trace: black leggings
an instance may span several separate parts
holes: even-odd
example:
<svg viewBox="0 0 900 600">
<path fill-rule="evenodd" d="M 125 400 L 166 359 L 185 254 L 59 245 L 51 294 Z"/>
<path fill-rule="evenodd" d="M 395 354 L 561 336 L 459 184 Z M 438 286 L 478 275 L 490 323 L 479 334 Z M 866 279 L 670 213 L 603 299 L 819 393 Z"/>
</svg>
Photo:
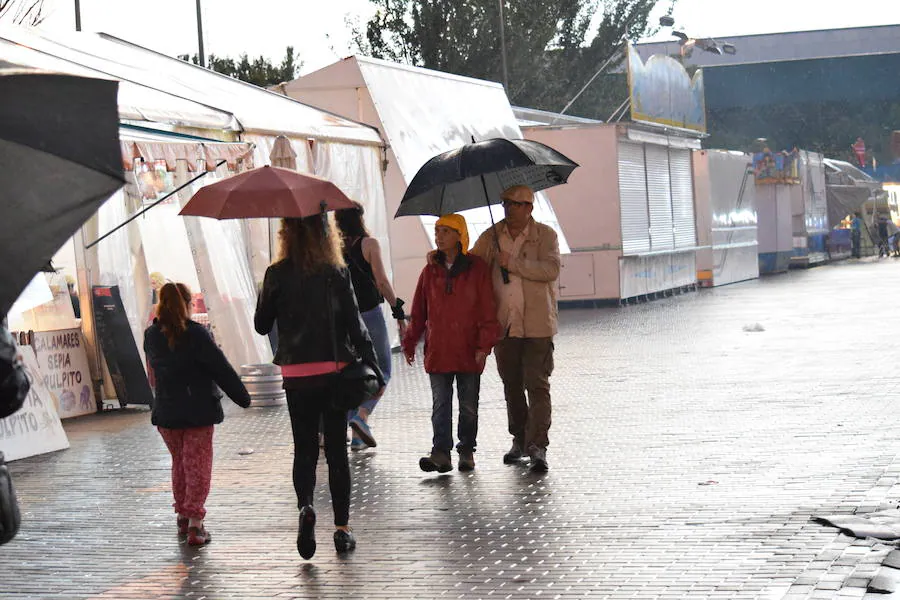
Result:
<svg viewBox="0 0 900 600">
<path fill-rule="evenodd" d="M 327 385 L 314 384 L 297 389 L 287 389 L 286 393 L 294 442 L 293 482 L 299 506 L 312 505 L 316 479 L 316 467 L 319 455 L 318 437 L 320 418 L 323 424 L 325 444 L 325 453 L 329 471 L 329 484 L 333 505 L 335 526 L 347 526 L 349 521 L 351 482 L 346 444 L 347 412 L 331 409 L 328 402 L 331 391 Z"/>
</svg>

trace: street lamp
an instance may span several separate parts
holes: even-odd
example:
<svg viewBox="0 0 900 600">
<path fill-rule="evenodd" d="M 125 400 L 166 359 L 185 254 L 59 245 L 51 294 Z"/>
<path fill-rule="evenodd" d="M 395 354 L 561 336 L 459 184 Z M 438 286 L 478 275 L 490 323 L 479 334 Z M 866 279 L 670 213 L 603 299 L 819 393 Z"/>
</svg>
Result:
<svg viewBox="0 0 900 600">
<path fill-rule="evenodd" d="M 203 39 L 201 6 L 201 0 L 196 0 L 197 27 L 198 29 L 198 53 L 199 63 L 201 67 L 205 67 L 205 59 Z"/>
<path fill-rule="evenodd" d="M 502 67 L 504 88 L 507 93 L 509 92 L 508 83 L 507 58 L 505 36 L 504 0 L 498 0 L 499 8 L 500 30 Z"/>
</svg>

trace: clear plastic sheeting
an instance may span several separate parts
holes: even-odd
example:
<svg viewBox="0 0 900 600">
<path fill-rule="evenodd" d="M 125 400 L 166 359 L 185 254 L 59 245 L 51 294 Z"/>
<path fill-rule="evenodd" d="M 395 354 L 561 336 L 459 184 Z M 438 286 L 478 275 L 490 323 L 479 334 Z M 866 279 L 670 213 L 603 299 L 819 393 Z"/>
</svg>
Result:
<svg viewBox="0 0 900 600">
<path fill-rule="evenodd" d="M 254 281 L 258 288 L 263 280 L 266 269 L 277 257 L 278 245 L 277 233 L 280 227 L 280 219 L 244 219 L 240 221 L 244 236 L 248 242 L 247 250 Z M 242 139 L 253 144 L 253 161 L 256 166 L 270 165 L 272 150 L 278 136 L 267 135 L 245 134 Z M 314 173 L 312 157 L 308 138 L 287 138 L 296 155 L 296 171 L 303 173 Z M 351 165 L 344 165 L 349 169 Z"/>
<path fill-rule="evenodd" d="M 748 171 L 752 158 L 745 153 L 710 150 L 708 154 L 708 170 L 710 181 L 711 225 L 711 239 L 713 250 L 713 285 L 721 285 L 759 277 L 756 203 L 754 178 Z"/>
<path fill-rule="evenodd" d="M 129 225 L 119 229 L 96 246 L 99 271 L 93 282 L 94 285 L 118 286 L 123 306 L 143 364 L 145 364 L 143 346 L 143 333 L 146 326 L 151 304 L 148 276 L 140 239 L 132 239 L 141 235 L 136 227 Z M 107 202 L 102 205 L 97 214 L 98 224 L 101 235 L 113 229 L 127 220 L 129 213 L 126 204 L 126 195 L 123 188 L 113 194 Z"/>
<path fill-rule="evenodd" d="M 216 342 L 235 368 L 245 364 L 271 363 L 272 353 L 268 339 L 255 333 L 253 324 L 257 295 L 257 291 L 246 252 L 246 243 L 239 220 L 217 220 L 209 218 L 182 217 L 185 225 L 204 300 L 208 311 L 211 329 Z M 228 173 L 224 168 L 215 173 L 210 173 L 179 193 L 180 206 L 184 205 L 197 190 L 225 177 Z M 176 174 L 176 182 L 182 183 L 188 180 L 186 165 L 179 164 Z"/>
<path fill-rule="evenodd" d="M 807 235 L 826 234 L 829 230 L 829 226 L 825 184 L 825 169 L 822 154 L 804 150 L 800 152 L 800 176 L 804 199 L 802 210 L 795 214 L 800 217 L 795 223 L 794 236 Z M 797 225 L 801 225 L 802 229 L 798 230 Z"/>
<path fill-rule="evenodd" d="M 390 246 L 388 229 L 389 219 L 386 207 L 380 169 L 380 153 L 379 149 L 330 143 L 315 144 L 315 174 L 334 183 L 350 198 L 361 203 L 365 211 L 364 219 L 371 236 L 378 240 L 387 272 L 391 278 Z"/>
<path fill-rule="evenodd" d="M 197 277 L 190 245 L 188 240 L 183 218 L 178 215 L 180 208 L 176 202 L 165 202 L 156 206 L 136 220 L 139 225 L 145 253 L 148 273 L 154 277 L 167 281 L 184 283 L 194 290 L 199 290 L 200 283 Z"/>
<path fill-rule="evenodd" d="M 355 57 L 381 121 L 388 142 L 396 158 L 404 180 L 408 184 L 422 165 L 436 155 L 471 142 L 494 138 L 523 139 L 522 134 L 505 92 L 500 84 L 361 57 Z M 569 249 L 557 218 L 546 196 L 538 192 L 533 213 L 535 219 L 554 228 L 559 236 L 561 252 L 567 253 Z M 472 239 L 490 226 L 490 214 L 487 207 L 465 212 Z M 430 240 L 436 217 L 421 217 L 422 223 Z M 495 209 L 495 220 L 503 219 L 502 210 Z"/>
</svg>

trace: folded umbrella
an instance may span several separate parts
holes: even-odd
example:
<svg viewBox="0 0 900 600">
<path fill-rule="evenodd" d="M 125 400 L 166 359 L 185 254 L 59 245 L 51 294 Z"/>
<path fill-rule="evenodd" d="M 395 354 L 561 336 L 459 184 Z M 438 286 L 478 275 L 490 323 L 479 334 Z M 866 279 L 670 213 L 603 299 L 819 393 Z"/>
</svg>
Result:
<svg viewBox="0 0 900 600">
<path fill-rule="evenodd" d="M 203 187 L 195 193 L 178 214 L 185 216 L 202 216 L 220 219 L 260 218 L 302 218 L 330 211 L 355 207 L 354 203 L 334 184 L 326 179 L 277 167 L 264 166 L 225 179 L 216 183 Z"/>
<path fill-rule="evenodd" d="M 117 82 L 25 69 L 0 60 L 0 213 L 0 314 L 6 314 L 18 296 L 42 267 L 48 263 L 55 253 L 124 181 L 118 134 Z"/>
</svg>

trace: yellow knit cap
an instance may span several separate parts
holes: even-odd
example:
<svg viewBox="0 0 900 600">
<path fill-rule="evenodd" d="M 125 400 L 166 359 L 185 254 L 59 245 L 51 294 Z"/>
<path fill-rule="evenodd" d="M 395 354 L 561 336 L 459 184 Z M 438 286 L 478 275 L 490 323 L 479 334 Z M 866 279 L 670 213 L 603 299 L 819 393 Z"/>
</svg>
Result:
<svg viewBox="0 0 900 600">
<path fill-rule="evenodd" d="M 463 254 L 467 254 L 469 247 L 469 241 L 466 221 L 464 217 L 458 214 L 442 215 L 436 222 L 435 226 L 445 226 L 458 232 L 460 236 L 460 240 Z"/>
</svg>

